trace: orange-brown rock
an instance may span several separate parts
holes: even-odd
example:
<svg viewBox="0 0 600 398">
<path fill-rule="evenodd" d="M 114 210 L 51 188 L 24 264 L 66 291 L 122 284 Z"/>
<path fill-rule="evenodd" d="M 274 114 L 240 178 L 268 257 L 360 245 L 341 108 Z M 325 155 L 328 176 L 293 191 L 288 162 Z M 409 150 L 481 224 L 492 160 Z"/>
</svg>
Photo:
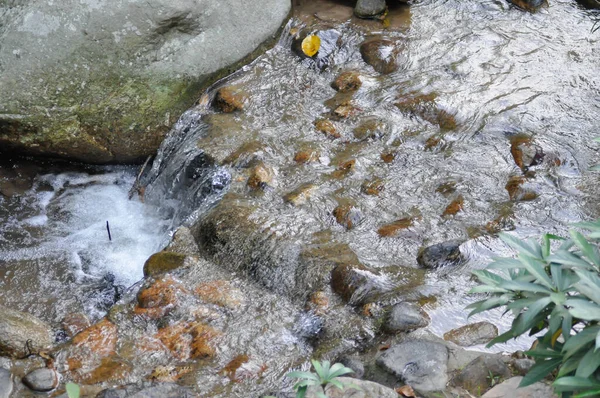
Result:
<svg viewBox="0 0 600 398">
<path fill-rule="evenodd" d="M 352 159 L 341 163 L 338 167 L 331 175 L 335 178 L 342 178 L 346 176 L 351 173 L 354 169 L 356 164 L 356 159 Z"/>
<path fill-rule="evenodd" d="M 392 163 L 394 160 L 396 156 L 396 153 L 394 152 L 385 152 L 381 154 L 381 158 L 384 162 L 385 163 Z"/>
<path fill-rule="evenodd" d="M 196 322 L 192 323 L 186 322 L 177 322 L 177 323 L 167 326 L 159 330 L 156 336 L 167 347 L 174 357 L 180 360 L 186 360 L 190 358 L 199 358 L 210 357 L 215 354 L 214 339 L 222 333 L 206 324 Z"/>
<path fill-rule="evenodd" d="M 436 189 L 436 192 L 440 193 L 446 197 L 452 194 L 456 191 L 456 182 L 452 181 L 451 181 L 440 184 Z"/>
<path fill-rule="evenodd" d="M 366 194 L 368 195 L 377 196 L 383 191 L 384 187 L 384 181 L 378 178 L 374 178 L 376 179 L 365 181 L 361 186 L 361 191 Z"/>
<path fill-rule="evenodd" d="M 439 146 L 442 142 L 442 140 L 441 138 L 436 136 L 432 136 L 427 139 L 424 146 L 425 148 L 425 150 L 430 150 L 434 149 Z"/>
<path fill-rule="evenodd" d="M 312 292 L 306 304 L 306 309 L 315 313 L 319 315 L 325 314 L 328 310 L 329 306 L 329 298 L 325 292 L 322 291 Z"/>
<path fill-rule="evenodd" d="M 294 161 L 298 163 L 308 163 L 318 161 L 319 157 L 319 153 L 315 151 L 299 151 L 295 154 L 294 159 Z"/>
<path fill-rule="evenodd" d="M 72 347 L 81 352 L 101 357 L 105 357 L 114 354 L 117 342 L 117 327 L 107 319 L 104 319 L 79 333 L 72 339 Z"/>
<path fill-rule="evenodd" d="M 345 301 L 353 305 L 357 304 L 361 305 L 371 301 L 380 295 L 386 287 L 378 285 L 375 281 L 380 276 L 375 272 L 369 270 L 361 264 L 340 264 L 334 268 L 331 274 L 331 286 L 333 291 L 337 294 Z"/>
<path fill-rule="evenodd" d="M 516 165 L 526 172 L 529 167 L 540 164 L 545 155 L 541 147 L 533 143 L 532 138 L 523 134 L 517 134 L 519 135 L 512 136 L 510 140 L 511 144 L 511 153 Z"/>
<path fill-rule="evenodd" d="M 179 379 L 186 374 L 191 372 L 194 369 L 190 366 L 172 366 L 170 365 L 166 366 L 163 365 L 156 367 L 148 377 L 151 380 L 157 382 L 175 382 Z"/>
<path fill-rule="evenodd" d="M 460 211 L 462 211 L 464 203 L 464 199 L 462 195 L 459 195 L 447 206 L 442 215 L 443 216 L 451 216 L 455 215 Z"/>
<path fill-rule="evenodd" d="M 266 165 L 262 162 L 253 167 L 249 178 L 247 184 L 250 188 L 255 189 L 263 189 L 268 186 L 272 186 L 275 174 L 274 170 L 270 167 Z"/>
<path fill-rule="evenodd" d="M 353 206 L 349 204 L 343 204 L 338 206 L 333 210 L 333 214 L 336 219 L 337 223 L 347 228 L 347 229 L 351 229 L 360 221 L 361 217 L 360 211 Z"/>
<path fill-rule="evenodd" d="M 317 186 L 309 183 L 310 184 L 304 184 L 299 187 L 293 191 L 287 194 L 283 197 L 284 201 L 288 202 L 295 206 L 298 206 L 306 203 L 313 193 L 317 190 Z"/>
<path fill-rule="evenodd" d="M 231 113 L 237 111 L 242 110 L 247 99 L 247 95 L 243 91 L 238 88 L 234 87 L 223 87 L 217 91 L 213 104 L 216 108 L 223 112 L 227 113 Z"/>
<path fill-rule="evenodd" d="M 353 130 L 353 134 L 356 139 L 361 140 L 379 139 L 385 135 L 389 127 L 381 120 L 372 118 L 366 120 L 359 125 Z"/>
<path fill-rule="evenodd" d="M 106 382 L 118 384 L 125 383 L 132 370 L 131 364 L 116 356 L 111 356 L 102 359 L 99 366 L 89 372 L 83 373 L 76 372 L 73 379 L 78 383 L 85 384 L 96 384 Z"/>
<path fill-rule="evenodd" d="M 526 180 L 522 177 L 518 176 L 511 176 L 505 186 L 511 200 L 516 201 L 530 201 L 536 199 L 539 195 L 534 191 L 523 186 Z"/>
<path fill-rule="evenodd" d="M 91 326 L 91 324 L 88 318 L 85 314 L 81 313 L 70 313 L 65 316 L 62 321 L 62 327 L 70 338 L 74 336 L 83 330 Z"/>
<path fill-rule="evenodd" d="M 202 283 L 195 288 L 195 294 L 204 302 L 217 305 L 223 307 L 234 309 L 242 305 L 243 299 L 242 292 L 238 289 L 232 286 L 230 281 L 220 280 L 213 281 Z"/>
<path fill-rule="evenodd" d="M 375 38 L 373 39 L 369 39 L 362 43 L 360 47 L 360 52 L 364 61 L 375 69 L 378 73 L 385 74 L 391 73 L 397 70 L 399 66 L 398 62 L 398 58 L 401 48 L 394 42 L 387 39 Z"/>
<path fill-rule="evenodd" d="M 245 363 L 249 361 L 249 356 L 245 354 L 240 354 L 235 357 L 227 364 L 226 364 L 224 368 L 219 371 L 219 374 L 226 376 L 232 381 L 236 381 L 236 373 L 239 368 Z"/>
<path fill-rule="evenodd" d="M 335 108 L 333 113 L 337 116 L 341 118 L 346 118 L 354 115 L 358 113 L 359 112 L 359 108 L 358 108 L 350 101 L 346 101 L 341 104 Z"/>
<path fill-rule="evenodd" d="M 384 237 L 391 237 L 396 235 L 400 231 L 408 228 L 413 225 L 413 220 L 410 218 L 403 218 L 390 223 L 383 226 L 379 228 L 377 232 L 378 232 L 379 236 Z"/>
<path fill-rule="evenodd" d="M 319 119 L 314 122 L 314 125 L 317 131 L 323 133 L 327 136 L 331 138 L 340 138 L 341 136 L 339 132 L 336 129 L 333 123 L 330 121 L 326 119 Z"/>
<path fill-rule="evenodd" d="M 144 315 L 151 319 L 156 319 L 161 317 L 174 308 L 182 297 L 190 293 L 181 283 L 170 276 L 166 276 L 158 280 L 148 287 L 141 290 L 138 294 L 138 303 L 134 308 L 134 313 L 140 315 Z"/>
<path fill-rule="evenodd" d="M 258 141 L 250 141 L 243 144 L 230 154 L 223 160 L 223 164 L 229 164 L 237 168 L 245 168 L 250 167 L 258 162 L 262 158 L 262 154 L 266 148 L 262 142 Z"/>
<path fill-rule="evenodd" d="M 115 355 L 117 344 L 117 327 L 107 319 L 104 319 L 99 322 L 80 332 L 73 338 L 70 345 L 65 348 L 65 361 L 69 372 L 72 378 L 77 381 L 82 380 L 89 375 L 96 369 L 102 365 L 103 359 Z"/>
<path fill-rule="evenodd" d="M 340 74 L 331 85 L 336 90 L 343 93 L 352 91 L 356 90 L 361 87 L 362 82 L 358 73 L 354 71 L 347 71 Z"/>
<path fill-rule="evenodd" d="M 401 111 L 412 116 L 417 116 L 433 124 L 437 124 L 441 129 L 448 130 L 454 130 L 457 126 L 455 117 L 447 111 L 439 107 L 435 102 L 437 95 L 433 93 L 428 94 L 412 93 L 408 93 L 398 100 L 394 105 Z"/>
</svg>

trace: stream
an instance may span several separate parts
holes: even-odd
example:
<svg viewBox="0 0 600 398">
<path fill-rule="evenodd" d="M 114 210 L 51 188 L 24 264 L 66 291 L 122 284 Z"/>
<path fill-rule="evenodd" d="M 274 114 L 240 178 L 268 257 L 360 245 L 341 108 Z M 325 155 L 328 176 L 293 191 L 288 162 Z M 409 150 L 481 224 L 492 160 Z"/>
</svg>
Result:
<svg viewBox="0 0 600 398">
<path fill-rule="evenodd" d="M 600 217 L 598 177 L 588 169 L 600 161 L 594 139 L 600 132 L 600 32 L 592 33 L 593 13 L 568 0 L 552 0 L 549 7 L 533 14 L 520 11 L 504 1 L 425 0 L 409 5 L 390 5 L 387 29 L 381 21 L 350 20 L 352 7 L 342 2 L 314 2 L 300 6 L 275 47 L 232 75 L 214 84 L 175 124 L 143 178 L 144 194 L 127 197 L 140 168 L 124 166 L 84 167 L 33 160 L 2 161 L 0 169 L 0 304 L 33 314 L 56 326 L 69 313 L 82 312 L 94 321 L 103 317 L 114 303 L 133 297 L 143 275 L 142 267 L 149 256 L 165 247 L 179 226 L 189 227 L 199 244 L 201 257 L 211 261 L 191 279 L 202 282 L 210 269 L 243 290 L 249 304 L 242 313 L 227 313 L 228 321 L 214 321 L 225 333 L 212 368 L 222 368 L 241 345 L 254 357 L 272 361 L 262 386 L 224 383 L 223 377 L 197 364 L 198 373 L 182 380 L 207 396 L 268 391 L 278 385 L 287 365 L 303 363 L 315 349 L 300 329 L 315 320 L 301 318 L 303 304 L 313 291 L 327 290 L 320 261 L 337 250 L 379 276 L 374 291 L 394 282 L 399 269 L 418 269 L 417 258 L 424 247 L 444 242 L 459 242 L 464 261 L 458 266 L 424 273 L 421 282 L 375 301 L 382 307 L 407 299 L 419 301 L 432 320 L 427 329 L 439 336 L 469 322 L 487 320 L 506 331 L 512 320 L 497 310 L 468 319 L 464 307 L 475 299 L 466 293 L 475 284 L 469 271 L 484 267 L 492 257 L 514 254 L 496 236 L 502 230 L 522 238 L 537 237 L 546 232 L 565 236 L 571 224 Z M 388 74 L 379 73 L 360 56 L 361 42 L 386 37 L 392 52 L 399 48 L 396 68 Z M 337 303 L 324 322 L 345 317 L 350 329 L 330 333 L 347 342 L 350 335 L 371 336 L 375 323 L 353 324 L 365 303 Z M 245 98 L 243 110 L 227 114 L 212 106 L 219 89 L 234 86 Z M 322 49 L 316 61 L 293 52 L 294 35 L 320 34 Z M 341 94 L 331 83 L 346 70 L 358 73 L 362 84 L 356 91 Z M 518 165 L 514 150 L 524 143 L 536 153 L 532 164 Z M 527 349 L 532 341 L 526 338 L 493 347 L 491 352 Z M 334 139 L 319 131 L 314 122 L 328 119 L 339 133 Z M 269 176 L 255 188 L 247 181 L 263 166 Z M 164 362 L 164 358 L 139 359 L 136 369 Z M 258 359 L 246 368 L 249 374 L 262 364 Z M 343 349 L 361 349 L 358 338 Z M 288 195 L 300 192 L 305 197 L 297 203 Z M 451 115 L 450 129 L 438 116 Z M 405 105 L 416 98 L 424 98 L 422 105 Z M 389 234 L 381 228 L 396 225 Z"/>
</svg>

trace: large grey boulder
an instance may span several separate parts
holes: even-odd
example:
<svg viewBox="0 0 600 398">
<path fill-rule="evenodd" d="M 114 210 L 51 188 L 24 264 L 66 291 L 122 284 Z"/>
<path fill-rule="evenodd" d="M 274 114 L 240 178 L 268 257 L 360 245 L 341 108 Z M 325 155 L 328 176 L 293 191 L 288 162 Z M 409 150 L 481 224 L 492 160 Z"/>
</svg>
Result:
<svg viewBox="0 0 600 398">
<path fill-rule="evenodd" d="M 48 324 L 29 314 L 17 311 L 4 307 L 0 306 L 0 356 L 7 356 L 17 358 L 22 358 L 32 353 L 36 353 L 42 350 L 47 349 L 52 345 L 53 337 L 52 329 Z"/>
<path fill-rule="evenodd" d="M 0 368 L 0 398 L 9 398 L 10 395 L 13 389 L 13 383 L 11 375 L 11 372 L 3 368 Z"/>
<path fill-rule="evenodd" d="M 244 59 L 266 41 L 274 37 L 290 10 L 290 0 L 224 0 L 67 0 L 56 2 L 41 0 L 8 0 L 0 2 L 0 150 L 18 150 L 33 154 L 52 155 L 96 163 L 130 161 L 142 158 L 155 151 L 173 122 L 198 99 L 199 90 L 227 68 Z"/>
<path fill-rule="evenodd" d="M 538 382 L 526 387 L 518 388 L 518 386 L 522 379 L 522 377 L 518 376 L 509 379 L 497 385 L 482 396 L 482 398 L 502 398 L 506 397 L 517 398 L 556 398 L 557 396 L 550 385 Z"/>
<path fill-rule="evenodd" d="M 397 377 L 405 383 L 420 391 L 436 391 L 445 389 L 448 378 L 447 372 L 448 356 L 448 349 L 442 344 L 430 341 L 422 340 L 409 340 L 393 346 L 382 354 L 376 361 L 377 365 Z"/>
</svg>

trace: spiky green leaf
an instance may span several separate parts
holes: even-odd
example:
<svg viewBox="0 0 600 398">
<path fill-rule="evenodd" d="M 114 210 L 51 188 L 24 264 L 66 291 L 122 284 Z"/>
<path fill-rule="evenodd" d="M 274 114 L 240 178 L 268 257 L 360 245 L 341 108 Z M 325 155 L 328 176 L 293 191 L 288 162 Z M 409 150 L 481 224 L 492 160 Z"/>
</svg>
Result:
<svg viewBox="0 0 600 398">
<path fill-rule="evenodd" d="M 537 382 L 541 380 L 549 374 L 561 364 L 562 360 L 561 358 L 553 358 L 547 360 L 541 361 L 536 363 L 523 378 L 519 384 L 519 388 L 528 386 Z"/>
</svg>

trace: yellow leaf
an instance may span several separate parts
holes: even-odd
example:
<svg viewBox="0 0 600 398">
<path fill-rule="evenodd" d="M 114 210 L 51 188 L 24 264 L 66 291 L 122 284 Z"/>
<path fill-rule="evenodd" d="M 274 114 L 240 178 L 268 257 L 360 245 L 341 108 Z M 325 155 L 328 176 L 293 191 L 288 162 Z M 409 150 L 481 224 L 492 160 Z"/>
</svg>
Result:
<svg viewBox="0 0 600 398">
<path fill-rule="evenodd" d="M 313 57 L 318 51 L 320 47 L 320 39 L 318 36 L 314 35 L 309 35 L 303 39 L 301 47 L 304 54 L 308 56 L 309 57 Z"/>
</svg>

